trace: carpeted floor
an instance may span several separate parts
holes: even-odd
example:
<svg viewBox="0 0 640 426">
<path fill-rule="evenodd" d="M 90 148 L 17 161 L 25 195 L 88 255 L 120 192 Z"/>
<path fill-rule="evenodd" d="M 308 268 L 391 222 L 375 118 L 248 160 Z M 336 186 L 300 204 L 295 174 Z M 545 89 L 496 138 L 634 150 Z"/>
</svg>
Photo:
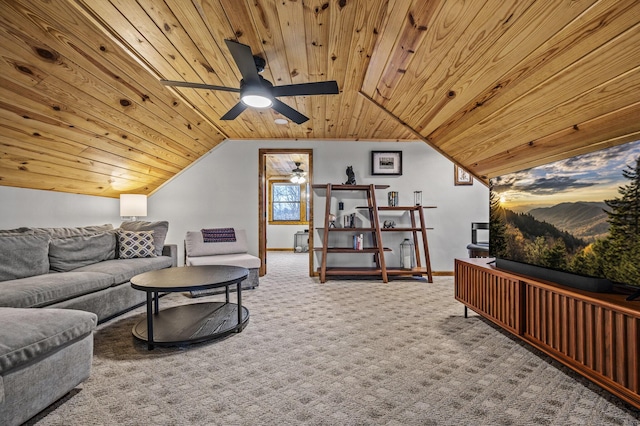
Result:
<svg viewBox="0 0 640 426">
<path fill-rule="evenodd" d="M 44 425 L 458 425 L 637 425 L 640 412 L 473 314 L 465 320 L 462 305 L 453 299 L 453 277 L 437 277 L 433 284 L 413 279 L 391 281 L 335 280 L 322 284 L 308 276 L 307 255 L 269 252 L 269 271 L 256 290 L 243 292 L 243 301 L 250 311 L 250 321 L 245 331 L 222 340 L 183 348 L 158 348 L 152 352 L 130 335 L 133 324 L 145 316 L 142 308 L 99 326 L 96 333 L 92 376 L 78 388 L 29 423 Z M 161 307 L 207 300 L 222 300 L 222 295 L 192 300 L 179 293 L 162 298 Z"/>
</svg>

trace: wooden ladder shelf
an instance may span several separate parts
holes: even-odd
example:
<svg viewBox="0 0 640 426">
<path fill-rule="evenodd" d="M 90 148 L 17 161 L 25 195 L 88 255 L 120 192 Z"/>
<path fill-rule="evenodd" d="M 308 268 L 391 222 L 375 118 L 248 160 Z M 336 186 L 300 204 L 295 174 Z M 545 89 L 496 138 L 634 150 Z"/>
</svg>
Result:
<svg viewBox="0 0 640 426">
<path fill-rule="evenodd" d="M 326 190 L 326 196 L 322 242 L 322 246 L 313 250 L 321 252 L 321 263 L 318 269 L 321 283 L 326 282 L 327 276 L 346 276 L 350 275 L 365 276 L 380 276 L 385 283 L 389 281 L 389 276 L 420 276 L 427 275 L 428 282 L 433 282 L 426 230 L 423 209 L 435 207 L 416 206 L 378 207 L 376 203 L 375 189 L 386 189 L 390 185 L 341 185 L 327 184 L 325 185 L 313 185 L 313 188 Z M 342 228 L 332 227 L 329 219 L 331 212 L 331 196 L 334 191 L 364 191 L 368 206 L 357 208 L 368 210 L 369 227 Z M 382 237 L 382 232 L 412 232 L 417 267 L 408 269 L 402 268 L 387 268 L 384 253 L 391 250 L 383 246 Z M 328 267 L 328 255 L 333 253 L 374 254 L 375 267 Z M 333 232 L 344 232 L 370 234 L 372 243 L 370 247 L 359 249 L 347 247 L 329 247 L 329 235 Z M 410 213 L 411 227 L 389 228 L 380 228 L 379 211 L 405 211 Z M 422 267 L 419 244 L 418 232 L 422 240 L 422 245 L 425 255 L 425 265 Z M 419 227 L 414 213 L 418 212 Z"/>
</svg>

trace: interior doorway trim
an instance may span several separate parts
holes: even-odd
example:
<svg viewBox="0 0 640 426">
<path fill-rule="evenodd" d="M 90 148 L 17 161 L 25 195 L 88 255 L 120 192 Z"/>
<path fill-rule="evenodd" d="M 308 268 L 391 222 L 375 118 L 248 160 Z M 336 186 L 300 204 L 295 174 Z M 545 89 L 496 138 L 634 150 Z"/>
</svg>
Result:
<svg viewBox="0 0 640 426">
<path fill-rule="evenodd" d="M 259 275 L 262 276 L 266 274 L 268 265 L 267 258 L 267 234 L 268 202 L 267 191 L 268 189 L 266 171 L 266 159 L 268 155 L 287 154 L 292 154 L 296 153 L 308 155 L 309 162 L 307 173 L 309 191 L 308 198 L 310 217 L 308 217 L 309 227 L 309 275 L 313 277 L 313 195 L 311 190 L 313 181 L 313 149 L 287 148 L 274 149 L 270 148 L 261 148 L 259 151 L 259 171 L 258 175 L 259 195 L 259 214 L 258 218 L 259 242 L 259 250 L 258 254 L 261 261 L 261 265 Z"/>
</svg>

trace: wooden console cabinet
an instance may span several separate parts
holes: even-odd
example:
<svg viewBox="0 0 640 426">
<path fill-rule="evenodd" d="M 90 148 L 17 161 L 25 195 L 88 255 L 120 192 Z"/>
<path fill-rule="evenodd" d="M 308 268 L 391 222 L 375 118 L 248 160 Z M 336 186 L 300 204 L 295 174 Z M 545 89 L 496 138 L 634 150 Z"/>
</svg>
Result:
<svg viewBox="0 0 640 426">
<path fill-rule="evenodd" d="M 626 301 L 624 295 L 587 292 L 524 276 L 499 270 L 487 263 L 491 260 L 486 258 L 455 259 L 455 298 L 466 306 L 527 342 L 635 407 L 640 409 L 640 301 Z"/>
</svg>

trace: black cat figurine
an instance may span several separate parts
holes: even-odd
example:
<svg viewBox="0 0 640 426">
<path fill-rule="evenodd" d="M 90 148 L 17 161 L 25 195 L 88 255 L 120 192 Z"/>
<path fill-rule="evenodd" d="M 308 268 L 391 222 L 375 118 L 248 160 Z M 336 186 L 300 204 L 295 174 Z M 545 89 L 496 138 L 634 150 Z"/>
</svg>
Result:
<svg viewBox="0 0 640 426">
<path fill-rule="evenodd" d="M 353 172 L 353 168 L 352 166 L 348 166 L 346 170 L 347 177 L 347 181 L 343 184 L 348 185 L 356 185 L 355 173 Z"/>
</svg>

